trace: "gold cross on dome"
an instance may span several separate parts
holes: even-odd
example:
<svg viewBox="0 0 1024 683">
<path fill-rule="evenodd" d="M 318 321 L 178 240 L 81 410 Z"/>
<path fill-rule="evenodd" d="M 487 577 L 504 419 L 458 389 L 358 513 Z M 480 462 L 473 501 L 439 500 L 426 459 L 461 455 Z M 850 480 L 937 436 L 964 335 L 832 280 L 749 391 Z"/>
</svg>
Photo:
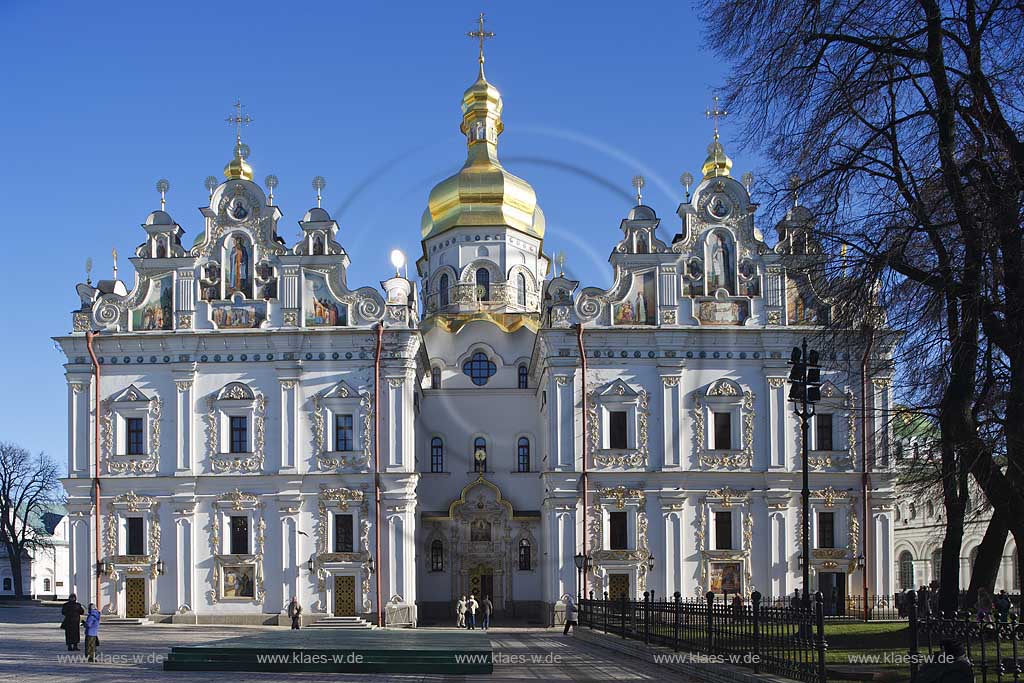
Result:
<svg viewBox="0 0 1024 683">
<path fill-rule="evenodd" d="M 495 37 L 495 32 L 484 31 L 485 17 L 484 13 L 480 13 L 478 20 L 478 29 L 467 33 L 467 36 L 479 40 L 479 62 L 482 66 L 484 62 L 484 44 L 486 39 Z"/>
<path fill-rule="evenodd" d="M 241 142 L 241 130 L 243 126 L 251 124 L 254 120 L 247 114 L 243 115 L 242 111 L 245 105 L 242 104 L 240 100 L 236 100 L 235 107 L 235 113 L 225 119 L 230 124 L 236 127 L 236 138 L 237 142 Z"/>
<path fill-rule="evenodd" d="M 728 111 L 719 108 L 719 98 L 716 93 L 713 98 L 713 108 L 706 109 L 706 117 L 714 120 L 714 136 L 717 141 L 719 135 L 719 118 L 724 118 L 728 115 Z"/>
</svg>

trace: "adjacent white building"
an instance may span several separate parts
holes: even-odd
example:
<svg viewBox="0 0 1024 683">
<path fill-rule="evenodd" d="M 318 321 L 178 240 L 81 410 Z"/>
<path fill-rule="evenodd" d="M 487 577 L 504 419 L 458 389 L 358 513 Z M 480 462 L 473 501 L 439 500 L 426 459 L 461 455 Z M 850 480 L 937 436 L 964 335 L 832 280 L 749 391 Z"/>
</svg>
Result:
<svg viewBox="0 0 1024 683">
<path fill-rule="evenodd" d="M 462 101 L 466 165 L 432 190 L 421 222 L 422 254 L 415 264 L 416 280 L 390 276 L 379 288 L 348 283 L 344 231 L 321 207 L 306 212 L 297 244 L 281 238 L 281 210 L 255 181 L 241 138 L 189 247 L 180 226 L 163 210 L 149 214 L 134 258 L 135 282 L 80 283 L 72 333 L 56 338 L 67 357 L 71 582 L 83 601 L 97 599 L 106 613 L 192 621 L 275 622 L 293 595 L 313 614 L 360 614 L 373 618 L 386 602 L 392 623 L 440 618 L 460 594 L 490 595 L 497 612 L 548 621 L 558 600 L 578 590 L 574 555 L 592 556 L 586 589 L 611 596 L 736 591 L 783 595 L 800 586 L 798 425 L 786 400 L 789 350 L 830 314 L 800 269 L 822 255 L 806 230 L 812 218 L 798 206 L 777 226 L 778 238 L 769 246 L 754 220 L 756 209 L 715 135 L 701 177 L 666 226 L 640 198 L 619 225 L 589 236 L 607 245 L 616 277 L 610 289 L 585 287 L 554 272 L 544 251 L 545 221 L 532 187 L 503 168 L 498 158 L 503 101 L 481 66 Z M 893 508 L 886 427 L 892 368 L 877 344 L 863 397 L 856 347 L 825 359 L 827 381 L 811 435 L 813 584 L 833 594 L 893 591 Z M 864 432 L 873 488 L 864 515 L 860 453 Z M 100 505 L 94 505 L 93 476 L 100 478 Z M 866 400 L 867 430 L 858 418 Z"/>
<path fill-rule="evenodd" d="M 41 515 L 33 515 L 30 521 L 39 532 L 39 536 L 46 539 L 48 546 L 37 548 L 25 554 L 21 563 L 22 583 L 24 596 L 39 599 L 66 599 L 69 593 L 69 560 L 68 519 L 62 506 L 43 511 Z M 16 597 L 14 577 L 5 545 L 0 544 L 0 599 Z"/>
</svg>

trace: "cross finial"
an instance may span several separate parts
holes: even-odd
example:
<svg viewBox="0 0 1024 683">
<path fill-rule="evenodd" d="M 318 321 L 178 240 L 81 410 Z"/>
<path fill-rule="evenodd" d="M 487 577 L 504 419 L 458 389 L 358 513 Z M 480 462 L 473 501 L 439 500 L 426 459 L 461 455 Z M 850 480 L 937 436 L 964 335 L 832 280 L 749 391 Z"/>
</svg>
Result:
<svg viewBox="0 0 1024 683">
<path fill-rule="evenodd" d="M 321 192 L 326 186 L 326 180 L 321 176 L 316 176 L 312 182 L 312 187 L 316 190 L 317 206 L 319 208 L 321 207 L 321 203 L 322 197 Z"/>
<path fill-rule="evenodd" d="M 156 191 L 160 193 L 161 210 L 165 210 L 165 197 L 166 193 L 169 189 L 169 182 L 165 179 L 160 179 L 156 184 Z"/>
<path fill-rule="evenodd" d="M 635 175 L 632 179 L 631 183 L 636 193 L 636 200 L 638 206 L 642 204 L 642 190 L 645 185 L 645 181 L 644 177 L 640 175 Z"/>
<path fill-rule="evenodd" d="M 118 254 L 116 248 L 113 248 L 111 253 L 112 257 L 113 267 L 113 279 L 117 281 L 117 260 Z"/>
<path fill-rule="evenodd" d="M 479 40 L 479 55 L 478 59 L 482 74 L 483 65 L 485 60 L 484 55 L 484 44 L 486 39 L 495 37 L 495 32 L 485 31 L 485 17 L 484 13 L 480 13 L 478 20 L 478 29 L 467 33 L 467 36 Z"/>
<path fill-rule="evenodd" d="M 729 113 L 725 110 L 720 108 L 719 101 L 719 97 L 716 93 L 713 97 L 713 108 L 706 109 L 706 117 L 714 120 L 714 137 L 717 141 L 719 137 L 719 118 L 725 118 Z"/>
<path fill-rule="evenodd" d="M 254 120 L 247 114 L 243 114 L 244 106 L 239 99 L 234 103 L 235 111 L 232 115 L 225 119 L 228 123 L 236 127 L 236 144 L 241 142 L 241 130 L 243 126 L 251 124 Z"/>
</svg>

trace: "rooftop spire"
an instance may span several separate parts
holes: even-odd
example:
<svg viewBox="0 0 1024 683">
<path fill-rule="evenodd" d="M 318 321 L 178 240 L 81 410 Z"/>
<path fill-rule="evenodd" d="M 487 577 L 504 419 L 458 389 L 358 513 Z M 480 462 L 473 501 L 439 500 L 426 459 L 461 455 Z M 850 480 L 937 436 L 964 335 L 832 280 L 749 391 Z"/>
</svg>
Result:
<svg viewBox="0 0 1024 683">
<path fill-rule="evenodd" d="M 480 13 L 478 20 L 478 29 L 467 33 L 468 37 L 479 40 L 479 55 L 478 59 L 479 65 L 479 77 L 484 80 L 484 64 L 485 60 L 484 53 L 484 48 L 485 40 L 496 36 L 494 32 L 486 31 L 484 27 L 485 21 L 485 17 L 484 13 Z"/>
<path fill-rule="evenodd" d="M 732 160 L 728 158 L 719 140 L 719 119 L 727 116 L 728 112 L 720 107 L 718 94 L 713 96 L 713 107 L 706 110 L 706 117 L 714 120 L 714 134 L 713 141 L 708 147 L 708 156 L 703 165 L 702 170 L 705 178 L 724 176 L 728 176 L 732 165 Z"/>
<path fill-rule="evenodd" d="M 225 120 L 236 129 L 236 140 L 233 158 L 225 167 L 224 172 L 226 177 L 230 179 L 239 179 L 252 180 L 253 176 L 252 168 L 246 160 L 250 152 L 248 146 L 241 142 L 241 128 L 250 124 L 254 121 L 248 114 L 243 114 L 244 105 L 238 99 L 234 106 L 236 111 Z"/>
</svg>

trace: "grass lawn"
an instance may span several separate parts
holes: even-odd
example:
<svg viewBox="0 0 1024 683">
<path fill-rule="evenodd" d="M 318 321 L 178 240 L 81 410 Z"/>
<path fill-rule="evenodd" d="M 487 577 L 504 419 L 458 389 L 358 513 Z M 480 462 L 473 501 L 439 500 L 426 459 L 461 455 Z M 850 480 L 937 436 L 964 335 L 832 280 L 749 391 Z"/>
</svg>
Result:
<svg viewBox="0 0 1024 683">
<path fill-rule="evenodd" d="M 826 640 L 828 647 L 825 660 L 829 664 L 849 664 L 851 655 L 860 655 L 868 653 L 882 655 L 885 651 L 905 655 L 909 649 L 909 627 L 906 622 L 879 623 L 850 622 L 852 623 L 826 623 Z M 899 676 L 898 680 L 909 680 L 909 666 L 905 664 L 883 664 L 879 663 L 876 669 L 889 671 Z M 832 677 L 829 680 L 844 680 Z"/>
</svg>

